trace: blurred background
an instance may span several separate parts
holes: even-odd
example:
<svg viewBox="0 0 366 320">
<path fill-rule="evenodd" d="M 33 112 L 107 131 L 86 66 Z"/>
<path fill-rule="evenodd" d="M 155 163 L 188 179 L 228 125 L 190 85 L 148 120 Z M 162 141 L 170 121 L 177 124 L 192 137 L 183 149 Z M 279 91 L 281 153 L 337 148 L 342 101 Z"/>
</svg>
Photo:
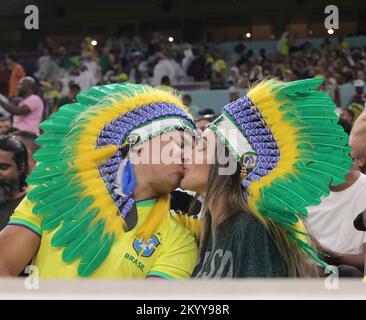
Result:
<svg viewBox="0 0 366 320">
<path fill-rule="evenodd" d="M 366 25 L 363 20 L 366 15 L 366 1 L 339 1 L 335 4 L 339 10 L 339 29 L 329 30 L 324 27 L 325 14 L 324 9 L 329 3 L 322 1 L 308 0 L 263 2 L 230 0 L 224 1 L 195 0 L 105 1 L 93 2 L 81 0 L 43 1 L 2 0 L 0 15 L 0 93 L 7 97 L 11 67 L 5 60 L 7 54 L 15 52 L 17 61 L 24 69 L 25 73 L 36 78 L 46 105 L 46 116 L 60 105 L 59 98 L 68 96 L 70 80 L 74 82 L 83 90 L 92 85 L 128 81 L 139 83 L 146 83 L 167 89 L 174 88 L 186 95 L 185 103 L 191 107 L 194 114 L 217 111 L 226 103 L 242 94 L 251 84 L 268 76 L 275 76 L 286 81 L 322 75 L 325 79 L 324 88 L 333 98 L 339 108 L 347 108 L 358 114 L 363 105 L 363 87 L 365 83 Z M 25 8 L 30 3 L 39 8 L 39 30 L 24 29 Z"/>
</svg>

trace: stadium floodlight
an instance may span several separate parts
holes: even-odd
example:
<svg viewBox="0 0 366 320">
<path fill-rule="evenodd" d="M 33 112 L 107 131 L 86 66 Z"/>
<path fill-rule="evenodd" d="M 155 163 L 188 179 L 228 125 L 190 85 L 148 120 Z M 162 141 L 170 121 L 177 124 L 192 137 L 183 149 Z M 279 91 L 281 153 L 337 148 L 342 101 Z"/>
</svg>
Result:
<svg viewBox="0 0 366 320">
<path fill-rule="evenodd" d="M 334 30 L 332 29 L 328 29 L 328 34 L 332 35 L 333 33 L 334 35 Z"/>
<path fill-rule="evenodd" d="M 97 41 L 96 40 L 92 40 L 91 43 L 92 46 L 96 46 L 97 45 Z"/>
</svg>

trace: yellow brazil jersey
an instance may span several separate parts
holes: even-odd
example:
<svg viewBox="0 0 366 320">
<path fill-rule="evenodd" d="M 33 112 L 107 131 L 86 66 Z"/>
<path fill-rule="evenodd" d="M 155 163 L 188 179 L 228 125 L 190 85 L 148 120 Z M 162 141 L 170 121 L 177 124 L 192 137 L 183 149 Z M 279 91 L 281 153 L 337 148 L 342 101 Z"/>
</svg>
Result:
<svg viewBox="0 0 366 320">
<path fill-rule="evenodd" d="M 90 278 L 144 278 L 148 276 L 157 276 L 169 279 L 182 279 L 190 277 L 198 257 L 197 246 L 193 235 L 173 217 L 169 214 L 162 224 L 147 243 L 136 239 L 135 235 L 138 228 L 146 219 L 155 202 L 156 198 L 137 202 L 138 221 L 136 226 L 128 232 L 122 232 L 113 245 L 105 261 L 91 274 Z M 40 278 L 79 278 L 77 271 L 79 259 L 69 264 L 62 261 L 62 248 L 51 247 L 51 239 L 57 229 L 50 232 L 42 230 L 40 226 L 41 218 L 32 213 L 33 203 L 25 197 L 16 209 L 9 222 L 10 225 L 19 225 L 29 229 L 41 236 L 41 243 L 38 252 L 33 261 L 33 265 L 37 266 Z"/>
</svg>

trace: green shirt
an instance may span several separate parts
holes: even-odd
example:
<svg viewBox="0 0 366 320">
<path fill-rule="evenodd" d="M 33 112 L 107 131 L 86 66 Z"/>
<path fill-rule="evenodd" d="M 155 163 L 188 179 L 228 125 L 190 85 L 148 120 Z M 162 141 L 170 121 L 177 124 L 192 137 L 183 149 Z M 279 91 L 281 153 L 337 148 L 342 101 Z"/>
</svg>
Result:
<svg viewBox="0 0 366 320">
<path fill-rule="evenodd" d="M 287 277 L 285 264 L 280 255 L 275 242 L 271 237 L 262 224 L 249 214 L 235 214 L 227 219 L 216 227 L 215 242 L 214 246 L 211 234 L 202 253 L 198 263 L 193 273 L 193 278 L 231 278 L 254 277 Z"/>
</svg>

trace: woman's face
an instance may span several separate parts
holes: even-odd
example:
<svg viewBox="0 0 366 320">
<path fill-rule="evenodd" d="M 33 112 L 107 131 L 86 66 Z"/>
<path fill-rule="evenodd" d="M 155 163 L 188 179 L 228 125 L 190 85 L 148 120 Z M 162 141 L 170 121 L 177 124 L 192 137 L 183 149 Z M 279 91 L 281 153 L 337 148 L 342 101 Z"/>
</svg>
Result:
<svg viewBox="0 0 366 320">
<path fill-rule="evenodd" d="M 216 146 L 216 136 L 210 129 L 206 129 L 203 133 L 201 139 L 197 141 L 195 145 L 192 149 L 192 153 L 184 155 L 183 175 L 183 179 L 181 181 L 181 187 L 188 190 L 198 192 L 201 196 L 205 196 L 207 190 L 210 167 L 214 163 Z"/>
</svg>

